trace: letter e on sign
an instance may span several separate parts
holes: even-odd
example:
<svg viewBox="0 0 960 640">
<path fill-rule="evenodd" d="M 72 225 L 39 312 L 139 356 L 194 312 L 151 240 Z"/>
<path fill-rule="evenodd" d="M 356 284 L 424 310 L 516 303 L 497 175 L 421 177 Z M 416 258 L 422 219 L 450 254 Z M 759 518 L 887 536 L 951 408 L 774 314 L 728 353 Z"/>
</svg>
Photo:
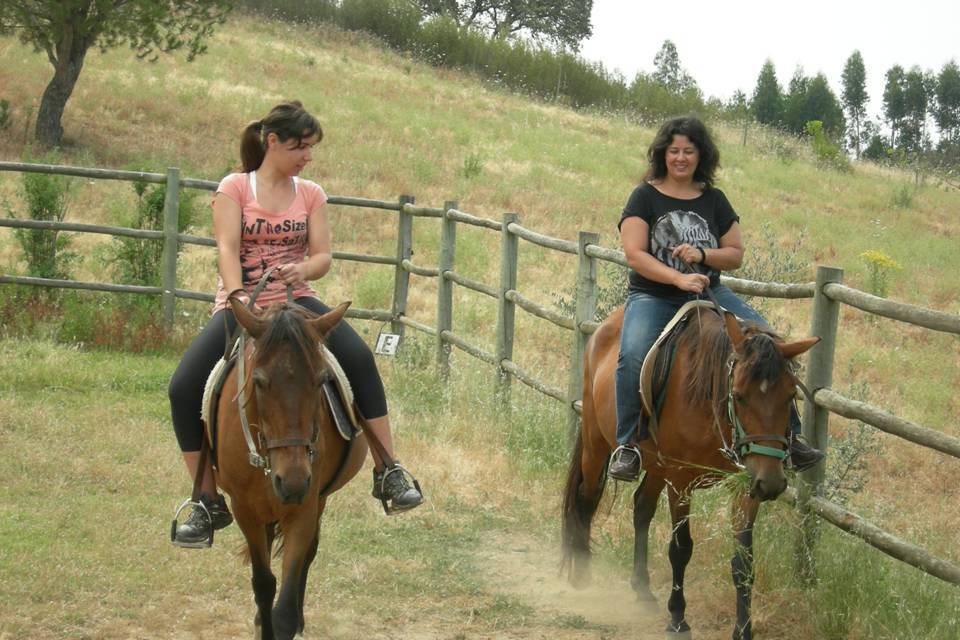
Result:
<svg viewBox="0 0 960 640">
<path fill-rule="evenodd" d="M 391 333 L 381 332 L 378 336 L 375 349 L 375 353 L 382 355 L 387 355 L 391 356 L 395 355 L 400 341 L 400 335 Z"/>
</svg>

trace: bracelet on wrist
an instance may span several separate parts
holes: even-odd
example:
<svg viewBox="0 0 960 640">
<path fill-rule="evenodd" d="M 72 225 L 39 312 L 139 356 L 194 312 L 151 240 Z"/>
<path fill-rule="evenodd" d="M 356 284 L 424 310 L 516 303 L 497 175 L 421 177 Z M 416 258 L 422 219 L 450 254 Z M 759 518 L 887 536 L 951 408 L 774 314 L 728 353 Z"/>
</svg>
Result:
<svg viewBox="0 0 960 640">
<path fill-rule="evenodd" d="M 701 255 L 701 264 L 705 264 L 706 259 L 706 255 L 705 251 L 702 247 L 698 247 L 699 250 Z"/>
</svg>

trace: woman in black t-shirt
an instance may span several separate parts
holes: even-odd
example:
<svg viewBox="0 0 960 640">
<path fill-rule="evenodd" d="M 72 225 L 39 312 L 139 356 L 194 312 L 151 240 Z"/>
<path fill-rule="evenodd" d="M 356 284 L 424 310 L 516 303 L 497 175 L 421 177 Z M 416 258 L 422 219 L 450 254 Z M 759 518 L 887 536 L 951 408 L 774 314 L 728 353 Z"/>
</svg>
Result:
<svg viewBox="0 0 960 640">
<path fill-rule="evenodd" d="M 744 257 L 738 216 L 721 190 L 713 186 L 714 175 L 719 163 L 719 153 L 703 123 L 692 116 L 672 119 L 662 126 L 648 152 L 649 167 L 642 183 L 630 195 L 619 222 L 621 241 L 631 270 L 621 338 L 621 347 L 616 376 L 617 436 L 619 446 L 614 453 L 608 473 L 618 480 L 636 480 L 641 466 L 640 453 L 634 442 L 642 411 L 639 389 L 640 370 L 643 360 L 664 327 L 685 302 L 701 297 L 708 286 L 725 309 L 744 319 L 769 326 L 759 314 L 720 282 L 720 271 L 739 268 Z M 792 437 L 791 456 L 795 468 L 805 468 L 823 458 L 822 453 Z M 791 431 L 799 433 L 800 421 L 795 409 L 791 413 Z"/>
</svg>

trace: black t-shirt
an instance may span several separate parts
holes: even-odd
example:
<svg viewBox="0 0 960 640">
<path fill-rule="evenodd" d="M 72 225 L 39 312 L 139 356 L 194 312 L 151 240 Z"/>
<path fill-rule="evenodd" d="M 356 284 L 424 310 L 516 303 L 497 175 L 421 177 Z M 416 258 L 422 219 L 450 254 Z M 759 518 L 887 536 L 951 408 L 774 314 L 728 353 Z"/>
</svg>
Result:
<svg viewBox="0 0 960 640">
<path fill-rule="evenodd" d="M 705 249 L 719 248 L 719 239 L 740 219 L 721 190 L 708 186 L 699 197 L 692 199 L 680 199 L 665 195 L 648 183 L 643 183 L 632 192 L 624 208 L 618 228 L 625 218 L 636 216 L 645 221 L 649 228 L 648 251 L 663 263 L 683 273 L 688 272 L 681 261 L 671 256 L 672 248 L 684 243 Z M 629 279 L 629 290 L 670 298 L 687 298 L 689 294 L 674 286 L 647 279 L 635 271 L 631 271 Z M 706 272 L 713 286 L 719 283 L 720 271 L 697 264 L 690 265 L 700 273 Z"/>
</svg>

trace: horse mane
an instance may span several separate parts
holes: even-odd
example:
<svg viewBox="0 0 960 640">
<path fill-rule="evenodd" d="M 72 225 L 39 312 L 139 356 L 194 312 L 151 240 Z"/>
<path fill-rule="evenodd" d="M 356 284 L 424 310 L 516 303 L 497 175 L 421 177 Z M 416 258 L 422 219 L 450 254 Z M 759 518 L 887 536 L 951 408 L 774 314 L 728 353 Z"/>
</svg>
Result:
<svg viewBox="0 0 960 640">
<path fill-rule="evenodd" d="M 274 352 L 287 346 L 292 347 L 291 351 L 301 355 L 312 374 L 316 375 L 322 368 L 323 363 L 319 345 L 323 340 L 306 321 L 308 317 L 307 312 L 300 307 L 286 303 L 282 303 L 268 308 L 266 318 L 269 322 L 263 335 L 257 340 L 259 353 L 264 354 Z"/>
<path fill-rule="evenodd" d="M 686 388 L 689 401 L 693 403 L 705 403 L 710 405 L 715 417 L 725 416 L 729 379 L 727 365 L 733 347 L 722 319 L 719 315 L 711 311 L 687 322 L 679 337 L 678 347 L 687 349 L 691 357 L 687 373 Z M 777 334 L 752 323 L 747 323 L 744 332 L 743 352 L 740 359 L 740 365 L 749 382 L 758 384 L 776 382 L 790 366 L 789 361 L 783 357 L 776 345 L 782 340 Z"/>
</svg>

